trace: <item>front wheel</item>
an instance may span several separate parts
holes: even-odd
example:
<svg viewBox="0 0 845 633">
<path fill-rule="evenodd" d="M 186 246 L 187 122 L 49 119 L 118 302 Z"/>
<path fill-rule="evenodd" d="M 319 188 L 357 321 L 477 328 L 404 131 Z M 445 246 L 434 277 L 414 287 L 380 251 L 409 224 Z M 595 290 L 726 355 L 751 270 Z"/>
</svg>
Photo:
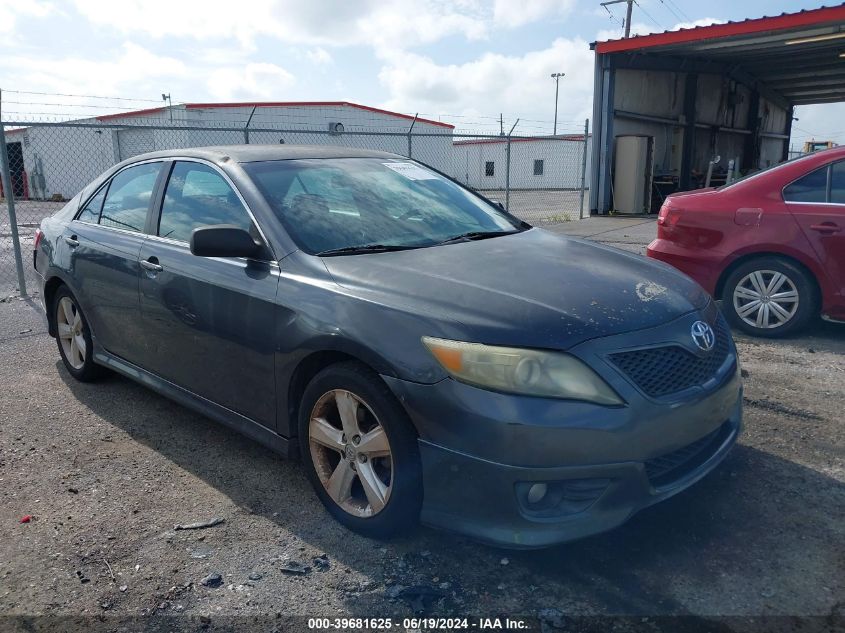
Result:
<svg viewBox="0 0 845 633">
<path fill-rule="evenodd" d="M 418 521 L 422 499 L 421 469 L 416 434 L 404 410 L 378 375 L 367 367 L 355 362 L 347 362 L 328 367 L 315 376 L 306 389 L 300 405 L 299 426 L 300 451 L 309 478 L 324 506 L 343 525 L 366 536 L 384 538 L 410 528 Z"/>
<path fill-rule="evenodd" d="M 762 257 L 742 264 L 730 274 L 725 283 L 723 298 L 723 309 L 732 325 L 754 336 L 773 338 L 794 334 L 804 328 L 818 313 L 818 302 L 814 281 L 804 270 L 787 261 L 777 257 Z"/>
</svg>

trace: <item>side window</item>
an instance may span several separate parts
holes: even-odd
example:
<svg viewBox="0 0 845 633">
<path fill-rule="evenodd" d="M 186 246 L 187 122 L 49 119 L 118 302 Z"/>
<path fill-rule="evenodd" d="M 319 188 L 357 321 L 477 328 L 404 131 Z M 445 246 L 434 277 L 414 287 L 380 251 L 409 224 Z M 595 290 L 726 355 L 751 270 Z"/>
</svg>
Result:
<svg viewBox="0 0 845 633">
<path fill-rule="evenodd" d="M 533 165 L 533 175 L 539 176 L 544 174 L 544 159 L 535 159 Z"/>
<path fill-rule="evenodd" d="M 162 207 L 158 231 L 159 236 L 189 242 L 192 231 L 196 228 L 209 225 L 226 224 L 234 225 L 248 231 L 252 230 L 252 222 L 246 210 L 235 192 L 223 177 L 212 168 L 204 164 L 182 161 L 177 161 L 174 166 L 168 182 Z"/>
<path fill-rule="evenodd" d="M 833 164 L 831 172 L 830 197 L 830 203 L 845 204 L 845 161 L 841 161 Z"/>
<path fill-rule="evenodd" d="M 132 231 L 142 232 L 144 228 L 152 194 L 161 163 L 146 163 L 123 170 L 114 177 L 109 186 L 102 209 L 100 220 L 101 225 Z"/>
<path fill-rule="evenodd" d="M 107 187 L 104 186 L 92 197 L 79 214 L 77 218 L 80 221 L 95 224 L 99 223 L 101 211 L 106 193 Z"/>
<path fill-rule="evenodd" d="M 783 192 L 784 200 L 790 202 L 813 203 L 823 203 L 827 201 L 828 167 L 815 170 L 786 187 Z"/>
<path fill-rule="evenodd" d="M 485 176 L 491 177 L 494 176 L 495 172 L 495 166 L 494 161 L 487 161 L 485 164 Z"/>
</svg>

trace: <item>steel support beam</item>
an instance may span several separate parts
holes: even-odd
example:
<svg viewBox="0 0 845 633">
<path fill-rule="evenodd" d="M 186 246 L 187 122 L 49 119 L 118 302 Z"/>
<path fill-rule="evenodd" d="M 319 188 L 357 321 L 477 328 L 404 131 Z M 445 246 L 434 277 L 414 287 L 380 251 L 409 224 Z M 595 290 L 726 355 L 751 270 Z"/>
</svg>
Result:
<svg viewBox="0 0 845 633">
<path fill-rule="evenodd" d="M 681 167 L 679 177 L 679 189 L 684 190 L 689 190 L 690 186 L 692 163 L 695 138 L 696 120 L 695 122 L 698 79 L 698 73 L 688 73 L 685 80 L 684 101 L 684 115 L 685 121 L 683 133 L 683 143 L 681 159 Z"/>
<path fill-rule="evenodd" d="M 615 71 L 610 67 L 602 69 L 602 93 L 601 107 L 602 111 L 600 132 L 593 137 L 600 137 L 598 149 L 600 162 L 598 187 L 596 192 L 598 213 L 607 214 L 611 209 L 611 185 L 613 158 L 615 153 L 614 124 L 614 117 Z"/>
<path fill-rule="evenodd" d="M 790 107 L 786 113 L 786 123 L 784 132 L 786 136 L 786 139 L 783 144 L 782 161 L 788 160 L 789 156 L 789 139 L 791 136 L 794 113 L 794 107 Z"/>
<path fill-rule="evenodd" d="M 749 104 L 748 117 L 748 129 L 751 133 L 745 140 L 742 164 L 742 168 L 747 170 L 752 168 L 756 170 L 759 166 L 759 162 L 761 146 L 760 127 L 760 94 L 756 91 L 752 91 Z"/>
</svg>

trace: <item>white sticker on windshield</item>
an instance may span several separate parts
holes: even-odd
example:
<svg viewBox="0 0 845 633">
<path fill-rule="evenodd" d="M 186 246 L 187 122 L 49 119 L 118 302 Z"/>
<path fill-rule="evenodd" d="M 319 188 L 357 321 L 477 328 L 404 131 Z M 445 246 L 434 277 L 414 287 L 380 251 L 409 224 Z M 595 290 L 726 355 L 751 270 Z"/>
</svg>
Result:
<svg viewBox="0 0 845 633">
<path fill-rule="evenodd" d="M 395 172 L 400 174 L 411 180 L 429 180 L 438 179 L 438 175 L 432 172 L 428 171 L 413 163 L 407 162 L 390 162 L 388 163 L 382 163 L 387 167 Z"/>
</svg>

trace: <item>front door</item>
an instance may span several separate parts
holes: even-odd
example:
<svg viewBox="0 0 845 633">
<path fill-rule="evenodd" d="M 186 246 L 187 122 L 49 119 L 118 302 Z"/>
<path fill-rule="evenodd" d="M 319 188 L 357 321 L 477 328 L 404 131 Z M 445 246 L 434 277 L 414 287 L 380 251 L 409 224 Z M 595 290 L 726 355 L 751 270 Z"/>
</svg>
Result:
<svg viewBox="0 0 845 633">
<path fill-rule="evenodd" d="M 192 255 L 188 246 L 192 230 L 205 225 L 230 224 L 255 232 L 256 228 L 240 197 L 224 176 L 212 166 L 201 162 L 175 161 L 167 182 L 158 223 L 141 249 L 139 262 L 143 269 L 140 285 L 141 312 L 147 334 L 142 366 L 164 378 L 196 394 L 275 429 L 276 401 L 274 373 L 276 293 L 280 269 L 276 262 L 261 262 L 239 258 L 205 258 Z"/>
<path fill-rule="evenodd" d="M 845 161 L 840 161 L 814 171 L 785 188 L 784 197 L 793 216 L 800 225 L 834 288 L 835 297 L 833 303 L 838 309 L 837 313 L 831 315 L 838 319 L 845 318 Z"/>
</svg>

